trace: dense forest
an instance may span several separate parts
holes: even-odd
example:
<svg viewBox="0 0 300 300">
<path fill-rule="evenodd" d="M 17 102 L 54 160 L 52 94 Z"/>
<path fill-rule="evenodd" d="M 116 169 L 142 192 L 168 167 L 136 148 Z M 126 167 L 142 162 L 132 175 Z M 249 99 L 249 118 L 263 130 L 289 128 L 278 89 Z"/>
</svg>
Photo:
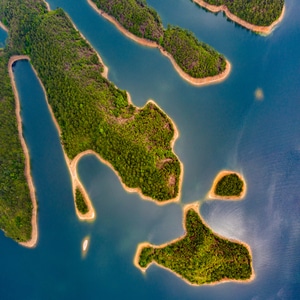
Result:
<svg viewBox="0 0 300 300">
<path fill-rule="evenodd" d="M 197 39 L 193 33 L 189 31 L 176 26 L 169 26 L 164 30 L 160 17 L 154 9 L 148 6 L 145 0 L 113 0 L 109 1 L 103 0 L 92 0 L 97 6 L 97 7 L 113 17 L 126 29 L 135 35 L 139 37 L 154 41 L 169 53 L 170 53 L 180 68 L 189 75 L 195 78 L 204 78 L 220 74 L 226 69 L 226 62 L 224 56 L 220 54 L 212 48 Z"/>
<path fill-rule="evenodd" d="M 185 228 L 186 226 L 186 234 L 183 238 L 178 240 L 163 247 L 155 246 L 148 246 L 143 248 L 139 257 L 139 264 L 141 268 L 145 268 L 154 261 L 158 264 L 164 266 L 187 280 L 191 283 L 197 285 L 216 282 L 222 280 L 245 280 L 250 278 L 252 273 L 252 262 L 250 254 L 248 250 L 244 245 L 223 239 L 214 234 L 209 228 L 204 225 L 198 213 L 191 207 L 186 213 Z"/>
<path fill-rule="evenodd" d="M 206 3 L 218 6 L 222 5 L 226 5 L 229 11 L 241 19 L 251 24 L 259 26 L 268 26 L 278 19 L 281 14 L 282 10 L 283 10 L 284 0 L 246 0 L 248 1 L 242 0 L 204 0 Z"/>
<path fill-rule="evenodd" d="M 153 41 L 160 42 L 163 36 L 163 26 L 160 17 L 154 9 L 148 6 L 145 0 L 115 0 L 111 1 L 103 0 L 93 0 L 98 7 L 107 13 L 115 18 L 122 26 L 135 35 L 139 37 L 148 39 Z"/>
<path fill-rule="evenodd" d="M 217 75 L 221 73 L 225 70 L 226 64 L 225 58 L 208 45 L 198 40 L 192 32 L 182 29 L 177 26 L 168 26 L 164 33 L 162 45 L 165 50 L 169 52 L 184 72 L 195 78 L 202 78 Z"/>
<path fill-rule="evenodd" d="M 24 173 L 25 165 L 25 160 L 22 147 L 19 139 L 15 109 L 15 101 L 7 68 L 9 56 L 0 49 L 0 228 L 4 230 L 6 236 L 13 238 L 17 241 L 22 242 L 29 240 L 31 236 L 32 224 L 31 226 L 32 206 L 28 184 Z"/>
<path fill-rule="evenodd" d="M 74 28 L 71 22 L 61 8 L 47 13 L 43 1 L 25 0 L 4 0 L 0 5 L 0 19 L 9 27 L 10 39 L 6 52 L 29 55 L 32 63 L 44 85 L 48 96 L 48 100 L 61 129 L 61 141 L 69 158 L 73 158 L 81 152 L 90 149 L 100 154 L 101 157 L 110 162 L 128 187 L 141 189 L 143 194 L 159 201 L 175 198 L 178 194 L 179 190 L 181 167 L 178 159 L 174 154 L 170 145 L 174 134 L 173 124 L 170 120 L 153 102 L 149 102 L 144 108 L 140 109 L 129 103 L 126 92 L 118 89 L 100 74 L 103 68 L 95 52 Z"/>
<path fill-rule="evenodd" d="M 84 215 L 85 214 L 88 212 L 88 207 L 80 190 L 77 188 L 75 192 L 75 203 L 77 208 L 80 213 Z"/>
<path fill-rule="evenodd" d="M 216 195 L 223 196 L 240 196 L 243 190 L 244 184 L 244 183 L 237 174 L 233 173 L 234 174 L 229 174 L 222 177 L 217 183 L 214 191 Z"/>
</svg>

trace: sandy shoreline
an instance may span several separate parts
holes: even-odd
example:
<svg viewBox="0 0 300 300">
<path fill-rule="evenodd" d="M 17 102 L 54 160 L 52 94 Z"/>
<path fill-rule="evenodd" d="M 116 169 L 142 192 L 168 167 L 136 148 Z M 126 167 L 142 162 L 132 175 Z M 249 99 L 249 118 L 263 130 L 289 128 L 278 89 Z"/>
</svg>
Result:
<svg viewBox="0 0 300 300">
<path fill-rule="evenodd" d="M 25 141 L 23 137 L 22 128 L 22 120 L 20 112 L 20 104 L 19 95 L 17 90 L 14 76 L 13 72 L 12 67 L 15 62 L 19 60 L 29 60 L 28 56 L 21 55 L 19 56 L 12 56 L 9 61 L 8 66 L 8 70 L 15 99 L 16 107 L 16 113 L 19 137 L 25 157 L 25 174 L 28 184 L 32 203 L 33 207 L 32 214 L 32 221 L 31 219 L 32 229 L 31 237 L 30 241 L 18 243 L 23 246 L 31 248 L 36 246 L 38 238 L 37 215 L 37 201 L 35 192 L 35 188 L 33 182 L 30 171 L 30 157 L 28 149 Z"/>
<path fill-rule="evenodd" d="M 1 27 L 4 31 L 8 32 L 8 28 L 0 21 L 0 29 Z"/>
<path fill-rule="evenodd" d="M 261 34 L 266 35 L 270 34 L 274 29 L 282 20 L 284 16 L 285 12 L 285 6 L 284 4 L 282 12 L 279 18 L 270 25 L 268 26 L 260 26 L 254 25 L 243 20 L 238 17 L 229 11 L 229 10 L 226 6 L 226 5 L 217 6 L 209 4 L 202 0 L 191 0 L 196 3 L 202 7 L 212 12 L 217 13 L 223 11 L 229 19 L 238 24 L 250 30 Z"/>
<path fill-rule="evenodd" d="M 234 171 L 226 170 L 221 170 L 217 175 L 214 180 L 211 188 L 209 192 L 207 197 L 210 199 L 225 200 L 241 200 L 245 197 L 247 190 L 247 186 L 246 181 L 243 176 L 239 173 Z M 230 174 L 236 174 L 243 182 L 244 183 L 242 192 L 241 193 L 239 196 L 224 196 L 216 195 L 215 192 L 214 193 L 217 184 L 220 180 L 223 177 Z"/>
<path fill-rule="evenodd" d="M 126 36 L 136 42 L 144 46 L 154 48 L 158 48 L 163 55 L 170 59 L 173 66 L 180 76 L 191 84 L 198 86 L 208 85 L 211 84 L 218 83 L 226 79 L 230 73 L 231 69 L 231 63 L 226 59 L 226 67 L 224 71 L 220 74 L 214 76 L 203 78 L 195 78 L 189 75 L 182 70 L 171 55 L 159 45 L 155 42 L 142 38 L 138 37 L 131 33 L 127 30 L 113 17 L 109 15 L 97 7 L 95 3 L 90 0 L 88 2 L 94 10 L 106 19 L 115 25 L 119 31 L 120 31 Z"/>
<path fill-rule="evenodd" d="M 148 242 L 143 242 L 138 244 L 135 256 L 134 255 L 133 264 L 143 273 L 145 273 L 149 267 L 153 264 L 157 265 L 157 266 L 166 270 L 172 273 L 181 279 L 189 285 L 194 286 L 200 286 L 207 285 L 211 286 L 227 282 L 247 283 L 252 282 L 255 278 L 255 273 L 253 267 L 253 263 L 251 260 L 251 265 L 252 273 L 250 278 L 246 280 L 227 279 L 223 279 L 219 281 L 210 283 L 199 284 L 191 283 L 185 278 L 175 272 L 174 271 L 163 266 L 154 261 L 153 261 L 145 268 L 140 267 L 138 263 L 141 251 L 145 247 L 150 246 L 156 248 L 163 248 L 184 238 L 187 233 L 185 224 L 186 220 L 186 214 L 189 209 L 193 209 L 196 211 L 204 225 L 209 228 L 211 227 L 207 224 L 201 216 L 199 212 L 199 202 L 195 202 L 197 203 L 188 204 L 184 206 L 182 223 L 185 233 L 184 235 L 180 237 L 168 242 L 158 246 L 153 245 Z M 226 238 L 214 232 L 213 233 L 217 236 L 223 239 L 236 243 L 240 244 L 246 247 L 249 252 L 251 259 L 252 255 L 251 249 L 249 245 L 243 242 L 237 240 Z"/>
</svg>

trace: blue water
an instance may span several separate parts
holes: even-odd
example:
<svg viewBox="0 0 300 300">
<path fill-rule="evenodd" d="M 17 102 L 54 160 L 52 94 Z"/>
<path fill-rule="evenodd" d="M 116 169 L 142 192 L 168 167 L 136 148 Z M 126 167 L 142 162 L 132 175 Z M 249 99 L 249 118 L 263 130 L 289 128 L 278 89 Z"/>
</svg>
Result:
<svg viewBox="0 0 300 300">
<path fill-rule="evenodd" d="M 49 0 L 51 8 L 63 7 L 77 26 L 100 54 L 109 68 L 109 79 L 121 88 L 129 91 L 135 104 L 141 106 L 150 98 L 154 99 L 174 121 L 181 133 L 174 149 L 184 165 L 184 177 L 182 203 L 189 203 L 198 200 L 202 203 L 201 214 L 214 230 L 226 237 L 238 239 L 248 243 L 252 250 L 256 280 L 248 284 L 228 283 L 212 286 L 191 287 L 169 272 L 152 266 L 144 276 L 133 266 L 132 261 L 138 243 L 147 240 L 157 245 L 182 235 L 182 206 L 173 204 L 162 207 L 140 199 L 138 195 L 126 193 L 111 170 L 90 155 L 79 162 L 79 173 L 96 209 L 97 219 L 92 223 L 79 222 L 75 216 L 70 180 L 56 130 L 50 118 L 41 88 L 28 62 L 18 62 L 14 70 L 21 98 L 24 135 L 30 150 L 32 171 L 39 203 L 39 243 L 35 249 L 25 249 L 1 235 L 0 263 L 1 267 L 0 284 L 1 299 L 106 299 L 265 299 L 300 299 L 300 209 L 298 187 L 300 179 L 300 55 L 300 4 L 294 0 L 286 0 L 286 18 L 269 37 L 258 36 L 229 21 L 222 15 L 209 13 L 187 0 L 147 0 L 161 15 L 165 26 L 169 23 L 190 29 L 202 40 L 213 46 L 230 60 L 232 67 L 231 75 L 224 83 L 199 88 L 190 85 L 180 78 L 167 58 L 163 57 L 158 50 L 142 47 L 126 38 L 109 23 L 92 10 L 85 1 Z M 217 172 L 224 167 L 242 172 L 249 186 L 246 199 L 240 202 L 203 201 Z M 84 258 L 81 252 L 81 242 L 85 236 L 90 236 L 90 249 Z M 256 100 L 254 94 L 257 87 L 263 90 L 264 100 Z"/>
<path fill-rule="evenodd" d="M 0 48 L 3 48 L 5 44 L 5 42 L 7 38 L 7 32 L 5 31 L 0 27 Z"/>
</svg>

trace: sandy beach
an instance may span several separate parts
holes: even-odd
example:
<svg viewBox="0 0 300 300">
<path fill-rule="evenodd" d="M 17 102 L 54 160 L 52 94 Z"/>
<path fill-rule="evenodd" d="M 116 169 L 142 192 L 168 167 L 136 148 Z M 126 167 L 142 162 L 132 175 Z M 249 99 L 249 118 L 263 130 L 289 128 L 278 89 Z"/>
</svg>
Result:
<svg viewBox="0 0 300 300">
<path fill-rule="evenodd" d="M 282 12 L 279 18 L 270 25 L 268 26 L 260 26 L 254 25 L 243 20 L 238 17 L 230 12 L 228 8 L 225 5 L 217 6 L 209 4 L 202 0 L 193 0 L 193 2 L 194 2 L 208 10 L 215 13 L 223 11 L 229 19 L 238 24 L 252 31 L 265 35 L 269 35 L 274 29 L 282 20 L 284 16 L 285 12 L 285 6 L 284 4 Z"/>
<path fill-rule="evenodd" d="M 8 28 L 0 21 L 0 29 L 1 27 L 4 31 L 8 32 Z"/>
<path fill-rule="evenodd" d="M 193 209 L 196 211 L 204 225 L 209 228 L 210 228 L 208 224 L 204 221 L 199 212 L 199 201 L 194 203 L 185 205 L 183 211 L 183 218 L 182 223 L 185 233 L 184 235 L 180 237 L 168 242 L 158 246 L 153 245 L 148 242 L 143 242 L 138 244 L 136 252 L 133 260 L 133 264 L 143 273 L 145 273 L 149 267 L 153 264 L 157 265 L 157 266 L 166 270 L 172 273 L 181 279 L 189 285 L 194 286 L 199 286 L 199 284 L 195 284 L 190 282 L 185 278 L 170 269 L 166 268 L 166 267 L 161 265 L 154 261 L 153 261 L 145 268 L 140 267 L 139 262 L 140 253 L 144 247 L 164 248 L 165 247 L 182 239 L 186 236 L 186 229 L 185 225 L 186 219 L 186 215 L 188 210 Z M 252 282 L 255 278 L 255 273 L 253 267 L 253 263 L 251 262 L 252 273 L 250 278 L 246 280 L 224 279 L 216 282 L 200 284 L 203 285 L 207 285 L 211 286 L 227 282 L 231 282 L 246 283 Z M 218 234 L 214 232 L 214 234 L 223 239 L 236 243 L 243 245 L 247 248 L 252 259 L 252 254 L 251 249 L 249 245 L 243 242 L 233 239 L 229 239 Z"/>
<path fill-rule="evenodd" d="M 221 170 L 217 175 L 214 180 L 211 188 L 209 192 L 207 197 L 210 199 L 225 200 L 241 200 L 245 197 L 247 190 L 247 185 L 245 180 L 243 176 L 237 172 L 228 170 Z M 217 184 L 220 180 L 223 177 L 230 174 L 236 174 L 243 182 L 244 183 L 242 192 L 241 193 L 239 196 L 220 196 L 215 194 L 215 191 L 214 193 Z"/>
<path fill-rule="evenodd" d="M 180 76 L 191 84 L 198 86 L 200 86 L 218 83 L 226 79 L 230 73 L 231 69 L 231 63 L 226 59 L 226 67 L 224 71 L 218 75 L 204 78 L 195 78 L 189 75 L 183 71 L 175 61 L 171 54 L 165 50 L 159 45 L 155 42 L 142 38 L 136 36 L 127 30 L 113 17 L 109 15 L 97 7 L 95 3 L 90 0 L 87 1 L 92 7 L 96 11 L 102 16 L 116 26 L 118 30 L 122 32 L 126 36 L 136 42 L 144 46 L 154 48 L 158 48 L 163 55 L 170 59 L 173 66 Z"/>
<path fill-rule="evenodd" d="M 36 246 L 38 238 L 37 215 L 37 201 L 35 191 L 35 189 L 31 175 L 30 168 L 30 157 L 29 152 L 27 146 L 23 137 L 22 128 L 22 119 L 20 113 L 20 104 L 19 95 L 17 90 L 13 72 L 12 67 L 14 63 L 19 60 L 29 60 L 28 56 L 19 55 L 21 56 L 12 56 L 9 61 L 8 66 L 8 70 L 15 98 L 16 108 L 16 114 L 18 127 L 19 137 L 25 157 L 25 174 L 28 184 L 32 203 L 33 207 L 32 214 L 32 222 L 31 220 L 32 228 L 31 238 L 29 241 L 19 243 L 23 246 L 31 248 Z"/>
</svg>

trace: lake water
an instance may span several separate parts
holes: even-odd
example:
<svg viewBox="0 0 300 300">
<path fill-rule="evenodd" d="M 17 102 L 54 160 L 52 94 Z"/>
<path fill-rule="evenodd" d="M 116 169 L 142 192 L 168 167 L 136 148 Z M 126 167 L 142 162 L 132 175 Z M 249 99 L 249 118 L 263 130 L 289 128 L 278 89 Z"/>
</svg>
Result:
<svg viewBox="0 0 300 300">
<path fill-rule="evenodd" d="M 150 98 L 155 100 L 175 122 L 181 134 L 174 149 L 184 165 L 184 177 L 181 204 L 172 204 L 161 207 L 143 200 L 136 194 L 126 193 L 113 172 L 92 156 L 84 157 L 79 164 L 79 173 L 96 209 L 97 217 L 93 223 L 79 222 L 75 214 L 70 179 L 57 132 L 49 115 L 42 90 L 28 62 L 17 62 L 14 69 L 21 100 L 24 135 L 31 155 L 32 174 L 36 188 L 39 206 L 38 214 L 39 242 L 35 249 L 26 249 L 0 234 L 0 263 L 1 267 L 0 286 L 1 299 L 136 299 L 300 299 L 300 197 L 298 191 L 300 176 L 300 3 L 295 0 L 286 0 L 286 15 L 279 27 L 268 37 L 258 36 L 229 21 L 222 15 L 209 13 L 187 0 L 147 0 L 162 16 L 164 24 L 173 24 L 192 30 L 199 39 L 211 45 L 226 56 L 232 64 L 232 71 L 227 80 L 220 84 L 203 87 L 191 86 L 179 77 L 166 57 L 162 56 L 158 50 L 140 46 L 123 36 L 115 27 L 95 13 L 85 1 L 54 0 L 49 2 L 52 9 L 59 7 L 64 8 L 77 26 L 100 54 L 109 69 L 109 79 L 121 88 L 129 91 L 135 104 L 141 106 Z M 214 286 L 191 287 L 168 271 L 152 266 L 144 276 L 132 263 L 137 244 L 143 241 L 160 244 L 182 235 L 182 205 L 196 201 L 201 201 L 201 214 L 212 229 L 225 237 L 238 239 L 250 244 L 256 278 L 252 283 L 225 283 Z M 204 201 L 215 175 L 223 168 L 241 172 L 247 181 L 248 190 L 245 200 L 238 202 Z M 81 243 L 87 235 L 90 239 L 90 246 L 85 258 L 81 252 Z M 263 91 L 264 99 L 255 99 L 255 91 L 259 87 Z"/>
<path fill-rule="evenodd" d="M 5 44 L 5 41 L 7 37 L 7 35 L 6 31 L 4 31 L 0 26 L 0 48 L 3 48 Z"/>
</svg>

